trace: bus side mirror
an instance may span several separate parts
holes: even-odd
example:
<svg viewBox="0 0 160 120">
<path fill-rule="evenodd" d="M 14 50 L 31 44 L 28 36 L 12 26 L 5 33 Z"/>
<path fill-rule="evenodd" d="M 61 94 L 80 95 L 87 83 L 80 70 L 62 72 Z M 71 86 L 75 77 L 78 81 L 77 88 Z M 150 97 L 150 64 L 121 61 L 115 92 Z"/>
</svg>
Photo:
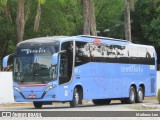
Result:
<svg viewBox="0 0 160 120">
<path fill-rule="evenodd" d="M 3 58 L 3 65 L 2 63 L 3 69 L 6 69 L 8 67 L 8 63 L 9 59 L 15 56 L 15 53 L 8 55 Z"/>
<path fill-rule="evenodd" d="M 3 65 L 2 63 L 3 69 L 6 69 L 8 66 L 9 55 L 8 55 L 4 57 L 3 60 Z"/>
<path fill-rule="evenodd" d="M 56 54 L 53 54 L 52 59 L 52 65 L 56 65 L 58 62 L 58 53 L 54 53 Z"/>
<path fill-rule="evenodd" d="M 57 64 L 58 62 L 58 58 L 59 54 L 66 53 L 66 50 L 63 50 L 57 53 L 54 53 L 52 57 L 52 64 L 53 66 Z"/>
</svg>

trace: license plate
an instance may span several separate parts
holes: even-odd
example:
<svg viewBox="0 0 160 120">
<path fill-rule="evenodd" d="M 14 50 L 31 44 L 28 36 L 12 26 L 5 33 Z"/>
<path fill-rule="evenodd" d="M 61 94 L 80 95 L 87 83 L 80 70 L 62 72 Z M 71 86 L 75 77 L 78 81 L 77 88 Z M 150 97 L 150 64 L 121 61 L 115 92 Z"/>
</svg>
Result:
<svg viewBox="0 0 160 120">
<path fill-rule="evenodd" d="M 27 96 L 31 99 L 33 99 L 37 98 L 36 95 L 32 95 L 34 94 Z"/>
</svg>

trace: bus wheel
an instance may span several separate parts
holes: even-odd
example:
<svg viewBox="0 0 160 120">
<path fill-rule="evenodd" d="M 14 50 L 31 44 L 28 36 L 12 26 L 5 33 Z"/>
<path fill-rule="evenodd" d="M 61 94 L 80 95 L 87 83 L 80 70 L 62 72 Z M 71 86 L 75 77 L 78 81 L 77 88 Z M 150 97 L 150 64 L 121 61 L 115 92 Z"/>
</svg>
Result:
<svg viewBox="0 0 160 120">
<path fill-rule="evenodd" d="M 34 107 L 37 109 L 41 109 L 43 104 L 42 102 L 33 102 Z"/>
<path fill-rule="evenodd" d="M 141 103 L 143 100 L 144 95 L 143 90 L 141 87 L 139 87 L 136 98 L 136 103 Z"/>
<path fill-rule="evenodd" d="M 74 100 L 70 101 L 70 107 L 77 107 L 79 102 L 80 96 L 78 92 L 77 88 L 75 88 L 73 94 L 73 99 Z"/>
<path fill-rule="evenodd" d="M 135 103 L 136 96 L 135 89 L 132 85 L 130 88 L 129 97 L 126 101 L 127 104 L 130 104 Z"/>
</svg>

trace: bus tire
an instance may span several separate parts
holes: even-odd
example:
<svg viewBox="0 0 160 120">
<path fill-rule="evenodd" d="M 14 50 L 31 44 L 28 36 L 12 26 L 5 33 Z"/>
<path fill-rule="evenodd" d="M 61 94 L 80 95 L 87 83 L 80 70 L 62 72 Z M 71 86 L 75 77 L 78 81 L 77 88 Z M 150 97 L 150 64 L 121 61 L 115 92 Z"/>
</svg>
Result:
<svg viewBox="0 0 160 120">
<path fill-rule="evenodd" d="M 77 107 L 79 103 L 80 95 L 77 88 L 75 88 L 73 94 L 73 99 L 74 100 L 70 101 L 70 107 Z"/>
<path fill-rule="evenodd" d="M 33 102 L 34 107 L 37 109 L 41 109 L 43 104 L 42 102 Z"/>
<path fill-rule="evenodd" d="M 132 104 L 135 103 L 136 95 L 135 89 L 132 85 L 130 88 L 129 94 L 129 98 L 126 99 L 126 103 L 128 104 Z"/>
<path fill-rule="evenodd" d="M 140 87 L 139 87 L 136 98 L 136 103 L 141 103 L 143 101 L 144 95 L 143 89 Z"/>
</svg>

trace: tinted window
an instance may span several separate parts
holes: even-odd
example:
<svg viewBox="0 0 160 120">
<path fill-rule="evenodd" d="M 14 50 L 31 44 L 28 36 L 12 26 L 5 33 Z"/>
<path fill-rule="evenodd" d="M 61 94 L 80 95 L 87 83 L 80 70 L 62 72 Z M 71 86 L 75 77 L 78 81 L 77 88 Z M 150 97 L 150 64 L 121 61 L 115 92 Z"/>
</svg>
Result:
<svg viewBox="0 0 160 120">
<path fill-rule="evenodd" d="M 62 51 L 64 50 L 67 52 L 61 53 L 60 62 L 60 76 L 59 83 L 61 84 L 69 82 L 71 79 L 73 64 L 73 41 L 69 41 L 69 42 L 62 43 L 61 49 Z"/>
<path fill-rule="evenodd" d="M 155 60 L 154 55 L 155 57 L 154 53 L 154 49 L 150 48 L 147 48 L 146 52 L 146 56 L 147 62 L 148 64 L 153 65 L 155 64 Z"/>
<path fill-rule="evenodd" d="M 76 42 L 76 53 L 75 66 L 78 66 L 89 62 L 92 61 L 94 60 L 91 60 L 90 55 L 91 54 L 90 47 L 90 43 L 84 42 Z"/>
<path fill-rule="evenodd" d="M 123 46 L 117 45 L 117 59 L 118 63 L 129 63 L 129 52 L 126 46 Z"/>
<path fill-rule="evenodd" d="M 116 63 L 133 64 L 154 64 L 154 50 L 150 48 L 149 49 L 145 47 L 139 47 L 132 45 L 126 46 L 116 45 L 104 44 L 100 43 L 95 44 L 97 43 L 78 42 L 76 42 L 76 66 L 84 64 L 90 62 L 101 62 Z"/>
</svg>

